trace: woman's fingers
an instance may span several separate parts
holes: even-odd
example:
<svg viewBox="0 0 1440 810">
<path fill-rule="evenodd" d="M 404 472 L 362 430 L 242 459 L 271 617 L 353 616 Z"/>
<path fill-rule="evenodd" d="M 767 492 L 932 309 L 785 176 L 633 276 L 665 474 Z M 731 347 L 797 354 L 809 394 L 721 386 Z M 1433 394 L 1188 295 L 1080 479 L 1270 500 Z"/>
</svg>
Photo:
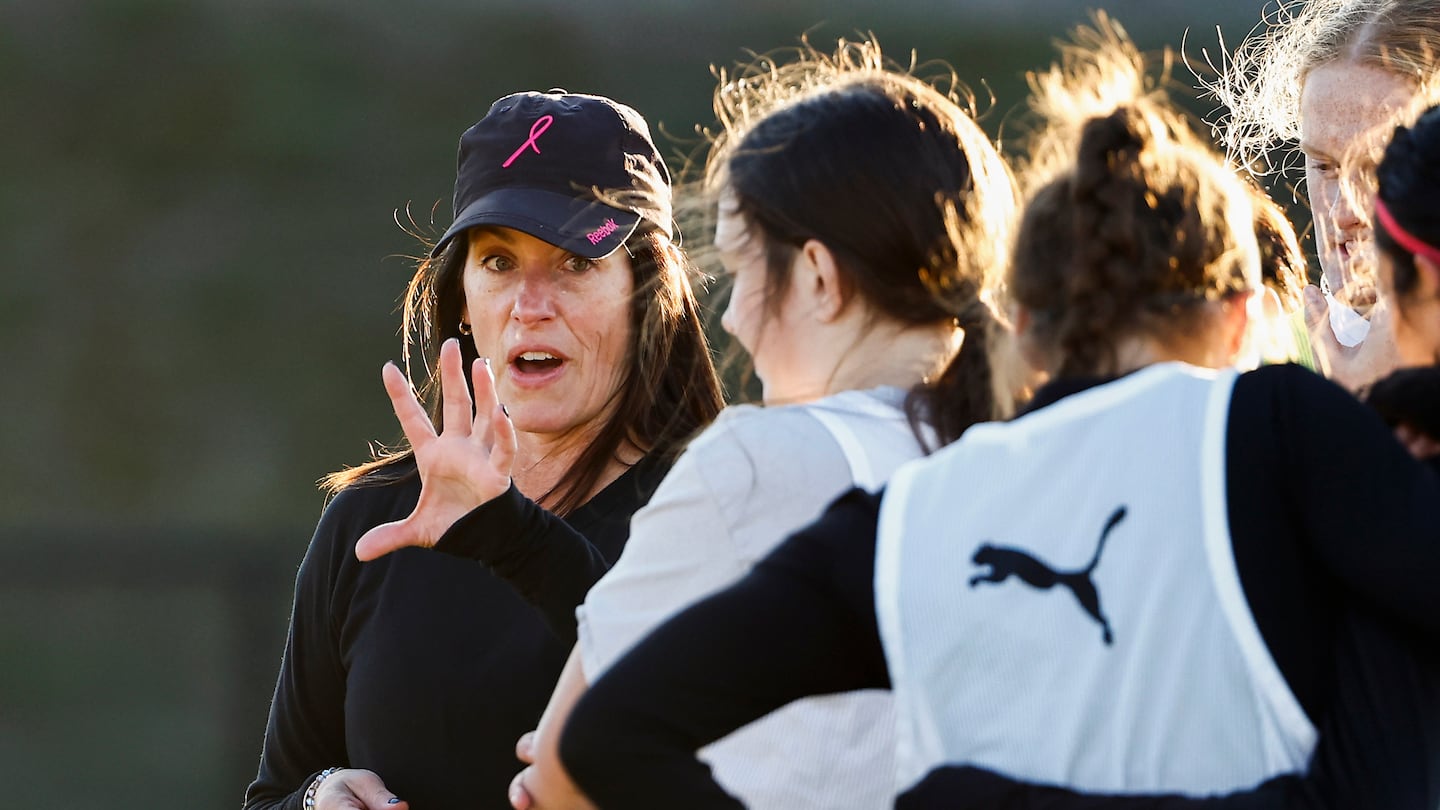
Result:
<svg viewBox="0 0 1440 810">
<path fill-rule="evenodd" d="M 408 804 L 396 796 L 382 785 L 361 796 L 365 803 L 366 810 L 408 810 Z"/>
<path fill-rule="evenodd" d="M 360 561 L 371 561 L 401 548 L 417 545 L 426 545 L 414 527 L 412 521 L 408 519 L 382 524 L 372 528 L 362 535 L 356 543 L 355 554 Z"/>
<path fill-rule="evenodd" d="M 533 799 L 524 785 L 524 776 L 531 770 L 527 767 L 514 777 L 508 791 L 508 798 L 513 810 L 530 810 L 534 805 Z"/>
<path fill-rule="evenodd" d="M 1395 428 L 1396 435 L 1399 440 L 1415 458 L 1423 461 L 1440 454 L 1440 442 L 1429 436 L 1407 423 L 1402 423 Z"/>
<path fill-rule="evenodd" d="M 459 342 L 455 339 L 449 339 L 442 344 L 439 361 L 443 394 L 443 428 L 446 433 L 459 436 L 470 436 L 472 416 L 472 404 L 468 388 L 465 384 L 463 364 Z"/>
<path fill-rule="evenodd" d="M 319 810 L 408 810 L 408 804 L 397 797 L 385 787 L 384 783 L 374 772 L 358 769 L 344 769 L 329 776 L 321 784 L 315 795 L 315 807 Z"/>
<path fill-rule="evenodd" d="M 492 415 L 493 434 L 494 434 L 491 456 L 492 467 L 497 471 L 509 477 L 513 468 L 517 447 L 517 439 L 515 429 L 503 405 L 497 405 Z"/>
<path fill-rule="evenodd" d="M 474 393 L 474 419 L 471 435 L 478 438 L 481 442 L 488 444 L 491 440 L 488 434 L 491 428 L 492 414 L 497 403 L 493 373 L 487 358 L 477 358 L 471 365 L 471 383 Z"/>
<path fill-rule="evenodd" d="M 1386 301 L 1380 299 L 1372 309 L 1364 340 L 1353 347 L 1347 348 L 1340 343 L 1330 323 L 1329 306 L 1320 291 L 1312 286 L 1304 290 L 1305 316 L 1317 362 L 1323 374 L 1342 386 L 1354 392 L 1387 375 L 1401 364 L 1393 330 L 1392 315 Z"/>
<path fill-rule="evenodd" d="M 1321 290 L 1316 285 L 1307 285 L 1302 292 L 1302 302 L 1306 325 L 1312 333 L 1318 331 L 1323 324 L 1328 324 L 1328 306 Z"/>
<path fill-rule="evenodd" d="M 1305 288 L 1302 295 L 1305 320 L 1311 338 L 1311 342 L 1322 371 L 1326 376 L 1334 376 L 1336 371 L 1335 366 L 1345 352 L 1337 339 L 1330 325 L 1329 305 L 1318 287 L 1312 285 Z"/>
<path fill-rule="evenodd" d="M 524 734 L 517 740 L 515 753 L 518 760 L 528 765 L 534 763 L 534 746 L 536 735 L 536 731 L 531 731 Z"/>
<path fill-rule="evenodd" d="M 387 362 L 382 369 L 382 381 L 391 401 L 394 412 L 405 436 L 410 445 L 418 451 L 435 438 L 435 431 L 428 415 L 416 396 L 406 377 L 393 362 Z"/>
<path fill-rule="evenodd" d="M 476 361 L 472 370 L 477 406 L 475 433 L 489 444 L 488 449 L 492 469 L 508 479 L 512 470 L 517 444 L 516 432 L 503 405 L 496 398 L 493 371 L 489 364 Z M 484 421 L 482 428 L 482 412 Z"/>
</svg>

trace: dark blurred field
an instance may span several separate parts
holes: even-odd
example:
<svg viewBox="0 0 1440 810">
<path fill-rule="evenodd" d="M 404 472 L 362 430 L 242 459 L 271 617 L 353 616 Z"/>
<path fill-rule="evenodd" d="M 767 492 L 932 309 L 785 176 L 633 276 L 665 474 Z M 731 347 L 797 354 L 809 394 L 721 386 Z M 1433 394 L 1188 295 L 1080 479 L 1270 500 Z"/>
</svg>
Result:
<svg viewBox="0 0 1440 810">
<path fill-rule="evenodd" d="M 989 127 L 1023 99 L 1022 71 L 1049 61 L 1051 39 L 1084 18 L 1087 5 L 1068 2 L 675 2 L 382 2 L 378 0 L 6 0 L 0 6 L 0 347 L 4 425 L 0 454 L 0 783 L 18 807 L 66 809 L 235 806 L 255 766 L 296 567 L 323 501 L 312 482 L 397 433 L 379 382 L 379 367 L 399 354 L 396 307 L 415 244 L 395 223 L 396 210 L 446 225 L 456 138 L 500 94 L 553 87 L 604 93 L 633 104 L 670 136 L 673 153 L 693 148 L 695 125 L 709 123 L 710 67 L 795 43 L 802 31 L 822 47 L 842 35 L 872 30 L 893 57 L 946 60 L 973 87 L 988 86 L 998 99 Z M 1215 44 L 1215 25 L 1235 41 L 1261 17 L 1257 0 L 1194 4 L 1127 1 L 1108 6 L 1146 46 Z"/>
</svg>

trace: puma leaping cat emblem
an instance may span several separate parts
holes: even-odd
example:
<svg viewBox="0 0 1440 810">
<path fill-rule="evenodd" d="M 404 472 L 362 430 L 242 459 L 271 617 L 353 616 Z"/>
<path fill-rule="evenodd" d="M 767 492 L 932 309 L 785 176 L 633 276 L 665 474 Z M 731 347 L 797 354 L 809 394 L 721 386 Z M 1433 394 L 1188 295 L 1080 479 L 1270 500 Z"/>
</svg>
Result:
<svg viewBox="0 0 1440 810">
<path fill-rule="evenodd" d="M 969 583 L 973 589 L 983 582 L 1002 583 L 1012 574 L 1034 588 L 1045 591 L 1059 584 L 1070 589 L 1084 610 L 1102 626 L 1104 644 L 1109 645 L 1113 643 L 1112 629 L 1100 606 L 1099 595 L 1091 576 L 1099 561 L 1109 533 L 1126 515 L 1126 507 L 1122 505 L 1113 512 L 1101 532 L 1094 556 L 1085 568 L 1075 571 L 1057 571 L 1023 550 L 984 543 L 976 551 L 972 559 L 977 566 L 989 566 L 990 570 L 971 577 Z"/>
</svg>

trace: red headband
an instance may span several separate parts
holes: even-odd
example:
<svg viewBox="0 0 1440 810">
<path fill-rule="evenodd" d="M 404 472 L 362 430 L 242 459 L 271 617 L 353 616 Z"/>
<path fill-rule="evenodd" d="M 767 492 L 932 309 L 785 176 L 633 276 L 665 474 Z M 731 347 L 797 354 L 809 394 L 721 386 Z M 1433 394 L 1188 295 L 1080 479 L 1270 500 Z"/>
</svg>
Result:
<svg viewBox="0 0 1440 810">
<path fill-rule="evenodd" d="M 1375 211 L 1379 222 L 1395 242 L 1414 255 L 1425 257 L 1433 262 L 1440 263 L 1440 249 L 1429 244 L 1405 230 L 1393 217 L 1383 201 L 1377 195 L 1375 199 Z"/>
</svg>

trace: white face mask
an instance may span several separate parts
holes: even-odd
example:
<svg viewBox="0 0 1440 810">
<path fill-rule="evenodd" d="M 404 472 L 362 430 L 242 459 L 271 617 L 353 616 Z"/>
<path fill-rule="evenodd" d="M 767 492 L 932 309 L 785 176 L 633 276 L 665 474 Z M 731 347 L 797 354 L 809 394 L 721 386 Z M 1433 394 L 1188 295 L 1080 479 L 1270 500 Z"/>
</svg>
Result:
<svg viewBox="0 0 1440 810">
<path fill-rule="evenodd" d="M 1343 346 L 1349 348 L 1359 345 L 1367 337 L 1370 326 L 1370 322 L 1353 309 L 1337 301 L 1333 295 L 1327 280 L 1322 275 L 1320 287 L 1327 303 L 1331 329 L 1339 343 Z"/>
</svg>

